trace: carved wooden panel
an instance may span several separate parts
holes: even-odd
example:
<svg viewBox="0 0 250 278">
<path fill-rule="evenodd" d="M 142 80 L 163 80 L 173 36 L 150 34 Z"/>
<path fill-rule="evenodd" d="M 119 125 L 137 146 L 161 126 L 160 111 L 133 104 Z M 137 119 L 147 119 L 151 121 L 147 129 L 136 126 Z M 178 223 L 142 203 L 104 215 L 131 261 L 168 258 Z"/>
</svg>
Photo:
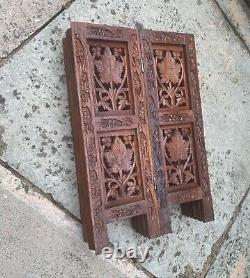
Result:
<svg viewBox="0 0 250 278">
<path fill-rule="evenodd" d="M 92 59 L 93 72 L 94 78 L 96 107 L 98 112 L 117 111 L 122 111 L 131 110 L 132 101 L 131 100 L 131 90 L 129 90 L 129 84 L 132 80 L 129 80 L 128 71 L 128 55 L 126 45 L 121 44 L 101 43 L 91 43 L 90 48 Z"/>
<path fill-rule="evenodd" d="M 169 203 L 176 203 L 181 204 L 183 214 L 196 218 L 205 222 L 213 219 L 213 209 L 209 182 L 207 161 L 204 141 L 202 116 L 198 80 L 194 40 L 193 35 L 150 31 L 149 31 L 145 31 L 149 41 L 148 46 L 152 51 L 154 63 L 155 83 L 155 93 L 157 96 L 157 115 L 159 116 L 161 151 L 168 195 Z"/>
<path fill-rule="evenodd" d="M 98 254 L 108 244 L 107 223 L 131 217 L 133 227 L 140 233 L 151 238 L 171 231 L 168 209 L 168 202 L 181 204 L 184 214 L 206 221 L 212 219 L 212 207 L 204 142 L 193 37 L 189 35 L 147 31 L 138 26 L 137 30 L 125 28 L 81 23 L 72 23 L 64 41 L 65 67 L 66 71 L 72 124 L 83 231 L 84 238 Z"/>
<path fill-rule="evenodd" d="M 103 178 L 105 183 L 106 195 L 105 201 L 107 206 L 123 203 L 126 203 L 138 198 L 142 200 L 142 189 L 141 185 L 142 183 L 139 170 L 138 149 L 138 145 L 136 142 L 136 136 L 130 132 L 125 135 L 120 134 L 120 136 L 110 134 L 107 136 L 100 137 L 101 154 Z"/>
<path fill-rule="evenodd" d="M 156 70 L 156 74 L 158 91 L 158 101 L 160 109 L 187 108 L 189 107 L 188 96 L 188 89 L 187 85 L 184 55 L 182 47 L 174 46 L 165 46 L 156 45 L 154 48 L 154 61 Z"/>
<path fill-rule="evenodd" d="M 194 154 L 193 139 L 192 130 L 191 126 L 170 126 L 162 129 L 163 145 L 164 151 L 163 151 L 166 170 L 166 175 L 168 182 L 169 188 L 172 188 L 184 185 L 194 185 L 197 181 L 196 171 L 196 167 L 194 159 Z"/>
<path fill-rule="evenodd" d="M 148 237 L 160 236 L 162 223 L 158 197 L 155 190 L 154 167 L 149 131 L 147 112 L 148 109 L 141 64 L 140 39 L 136 30 L 97 25 L 72 23 L 71 28 L 67 33 L 65 44 L 65 63 L 68 82 L 70 106 L 75 150 L 82 220 L 85 227 L 84 236 L 89 245 L 99 253 L 108 243 L 106 224 L 119 219 L 133 218 L 133 225 L 137 231 Z M 169 219 L 164 227 L 165 231 L 170 230 Z M 162 219 L 166 219 L 169 215 L 165 214 Z M 166 191 L 164 196 L 166 200 Z"/>
</svg>

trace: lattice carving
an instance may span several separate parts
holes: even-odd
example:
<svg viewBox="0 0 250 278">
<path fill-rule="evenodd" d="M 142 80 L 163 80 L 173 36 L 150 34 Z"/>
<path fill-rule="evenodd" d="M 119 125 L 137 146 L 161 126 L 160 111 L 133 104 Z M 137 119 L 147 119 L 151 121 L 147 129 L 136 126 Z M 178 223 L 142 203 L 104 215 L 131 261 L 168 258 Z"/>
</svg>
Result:
<svg viewBox="0 0 250 278">
<path fill-rule="evenodd" d="M 180 51 L 176 51 L 161 49 L 154 49 L 154 56 L 156 71 L 157 82 L 158 86 L 159 104 L 159 108 L 173 108 L 182 106 L 186 106 L 187 100 L 185 89 L 185 77 L 184 70 L 183 53 Z"/>
<path fill-rule="evenodd" d="M 111 47 L 107 45 L 92 45 L 90 49 L 92 57 L 93 67 L 93 72 L 95 83 L 95 88 L 98 111 L 103 112 L 103 111 L 120 110 L 130 110 L 131 106 L 128 91 L 128 80 L 127 65 L 125 49 L 123 48 Z"/>
<path fill-rule="evenodd" d="M 126 136 L 115 136 L 101 137 L 102 159 L 102 164 L 104 172 L 105 180 L 105 184 L 107 196 L 107 201 L 115 201 L 120 199 L 134 196 L 138 195 L 140 189 L 137 170 L 137 164 L 135 154 L 135 140 L 134 135 L 130 135 Z"/>
<path fill-rule="evenodd" d="M 180 204 L 184 214 L 203 221 L 213 220 L 213 212 L 209 182 L 205 148 L 194 42 L 192 35 L 148 31 L 138 26 L 137 30 L 103 25 L 85 24 L 75 22 L 67 32 L 64 45 L 65 64 L 72 123 L 82 221 L 84 225 L 84 238 L 97 253 L 101 253 L 102 248 L 108 245 L 107 224 L 120 219 L 132 218 L 132 226 L 141 234 L 151 238 L 171 231 L 167 203 Z"/>
<path fill-rule="evenodd" d="M 183 185 L 193 183 L 195 182 L 195 177 L 193 157 L 193 152 L 191 138 L 191 131 L 189 127 L 183 128 L 168 128 L 163 130 L 163 134 L 165 151 L 165 160 L 167 173 L 167 179 L 169 187 Z"/>
</svg>

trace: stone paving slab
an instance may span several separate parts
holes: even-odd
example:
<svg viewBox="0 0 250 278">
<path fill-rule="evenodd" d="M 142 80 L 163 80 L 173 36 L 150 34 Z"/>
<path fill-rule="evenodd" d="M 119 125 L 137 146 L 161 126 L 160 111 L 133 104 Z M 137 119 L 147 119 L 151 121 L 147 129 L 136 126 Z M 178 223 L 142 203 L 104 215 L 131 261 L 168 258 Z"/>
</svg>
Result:
<svg viewBox="0 0 250 278">
<path fill-rule="evenodd" d="M 80 223 L 76 221 L 42 195 L 28 182 L 15 176 L 11 172 L 0 165 L 0 260 L 1 264 L 0 269 L 0 277 L 12 278 L 41 277 L 63 277 L 67 278 L 74 277 L 119 277 L 144 278 L 148 277 L 143 271 L 134 266 L 131 262 L 126 259 L 118 259 L 112 258 L 108 260 L 104 259 L 101 255 L 95 256 L 93 251 L 89 250 L 87 244 L 82 241 L 82 232 Z"/>
<path fill-rule="evenodd" d="M 104 264 L 104 262 L 91 253 L 89 249 L 80 242 L 75 240 L 51 223 L 43 216 L 33 210 L 28 206 L 18 200 L 0 186 L 0 219 L 1 223 L 0 228 L 0 259 L 1 263 L 0 272 L 0 276 L 8 278 L 39 277 L 101 277 L 112 277 L 113 274 L 116 277 L 125 277 L 120 273 L 111 267 Z"/>
<path fill-rule="evenodd" d="M 195 273 L 201 272 L 213 245 L 222 234 L 237 205 L 241 200 L 249 184 L 250 174 L 247 153 L 250 144 L 249 105 L 249 89 L 250 75 L 246 74 L 250 67 L 249 55 L 224 19 L 213 1 L 135 1 L 111 2 L 103 0 L 97 1 L 77 1 L 59 16 L 15 55 L 11 61 L 0 69 L 1 106 L 0 133 L 1 158 L 47 193 L 51 193 L 55 199 L 74 214 L 79 215 L 73 151 L 68 109 L 67 93 L 64 75 L 62 47 L 62 38 L 70 20 L 92 22 L 133 27 L 137 21 L 143 23 L 146 28 L 194 33 L 196 39 L 203 113 L 204 117 L 205 134 L 216 221 L 206 224 L 181 216 L 177 208 L 172 214 L 172 224 L 174 233 L 152 240 L 148 240 L 134 233 L 127 221 L 109 225 L 109 234 L 111 241 L 126 244 L 151 245 L 151 252 L 143 266 L 159 277 L 174 277 L 190 268 Z"/>
<path fill-rule="evenodd" d="M 247 5 L 245 0 L 216 0 L 223 11 L 228 18 L 228 19 L 242 38 L 250 50 L 250 4 L 248 5 Z"/>
<path fill-rule="evenodd" d="M 61 10 L 62 6 L 69 2 L 68 0 L 27 0 L 23 1 L 15 0 L 0 0 L 0 59 L 6 57 L 11 51 L 17 47 L 34 32 L 49 20 L 56 13 Z"/>
<path fill-rule="evenodd" d="M 250 220 L 250 212 L 249 214 L 250 206 L 250 195 L 249 193 L 244 203 L 239 216 L 233 225 L 228 237 L 221 250 L 214 264 L 211 268 L 206 278 L 221 277 L 229 277 L 233 278 L 240 277 L 250 277 Z"/>
</svg>

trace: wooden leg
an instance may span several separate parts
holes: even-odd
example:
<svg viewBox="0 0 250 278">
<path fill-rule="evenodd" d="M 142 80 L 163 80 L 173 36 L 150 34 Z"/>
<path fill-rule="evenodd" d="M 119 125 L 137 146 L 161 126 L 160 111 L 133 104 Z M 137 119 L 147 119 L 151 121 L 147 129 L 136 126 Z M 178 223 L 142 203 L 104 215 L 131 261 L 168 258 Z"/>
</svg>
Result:
<svg viewBox="0 0 250 278">
<path fill-rule="evenodd" d="M 93 227 L 86 227 L 86 225 L 83 225 L 83 234 L 84 242 L 85 240 L 88 244 L 89 248 L 95 251 L 96 255 L 101 254 L 103 248 L 109 245 L 109 242 L 107 232 L 107 228 L 106 224 L 104 224 L 101 229 L 93 229 Z"/>
<path fill-rule="evenodd" d="M 156 220 L 152 220 L 149 214 L 138 216 L 132 218 L 132 227 L 139 233 L 144 236 L 148 238 L 155 238 L 161 235 L 169 233 L 172 233 L 171 225 L 169 219 L 168 213 L 166 208 L 162 208 L 159 212 L 159 221 L 156 222 Z"/>
<path fill-rule="evenodd" d="M 189 217 L 196 219 L 200 221 L 207 222 L 214 220 L 214 216 L 213 207 L 212 203 L 211 198 L 207 197 L 203 198 L 203 199 L 187 203 L 185 203 L 181 204 L 181 206 L 182 214 Z"/>
</svg>

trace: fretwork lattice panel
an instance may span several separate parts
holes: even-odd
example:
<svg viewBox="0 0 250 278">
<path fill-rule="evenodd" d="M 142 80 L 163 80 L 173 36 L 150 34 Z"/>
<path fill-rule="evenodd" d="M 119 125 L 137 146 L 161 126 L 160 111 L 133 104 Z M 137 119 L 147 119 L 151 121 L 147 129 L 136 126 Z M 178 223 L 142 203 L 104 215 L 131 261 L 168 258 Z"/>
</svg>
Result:
<svg viewBox="0 0 250 278">
<path fill-rule="evenodd" d="M 64 41 L 65 65 L 68 89 L 76 160 L 76 164 L 84 239 L 88 242 L 90 247 L 100 253 L 103 247 L 108 245 L 107 223 L 131 217 L 133 226 L 139 233 L 151 238 L 171 231 L 168 210 L 168 203 L 180 203 L 184 214 L 206 221 L 213 219 L 213 212 L 209 185 L 198 84 L 193 36 L 185 34 L 174 34 L 144 30 L 142 28 L 134 29 L 82 23 L 72 23 Z"/>
</svg>

